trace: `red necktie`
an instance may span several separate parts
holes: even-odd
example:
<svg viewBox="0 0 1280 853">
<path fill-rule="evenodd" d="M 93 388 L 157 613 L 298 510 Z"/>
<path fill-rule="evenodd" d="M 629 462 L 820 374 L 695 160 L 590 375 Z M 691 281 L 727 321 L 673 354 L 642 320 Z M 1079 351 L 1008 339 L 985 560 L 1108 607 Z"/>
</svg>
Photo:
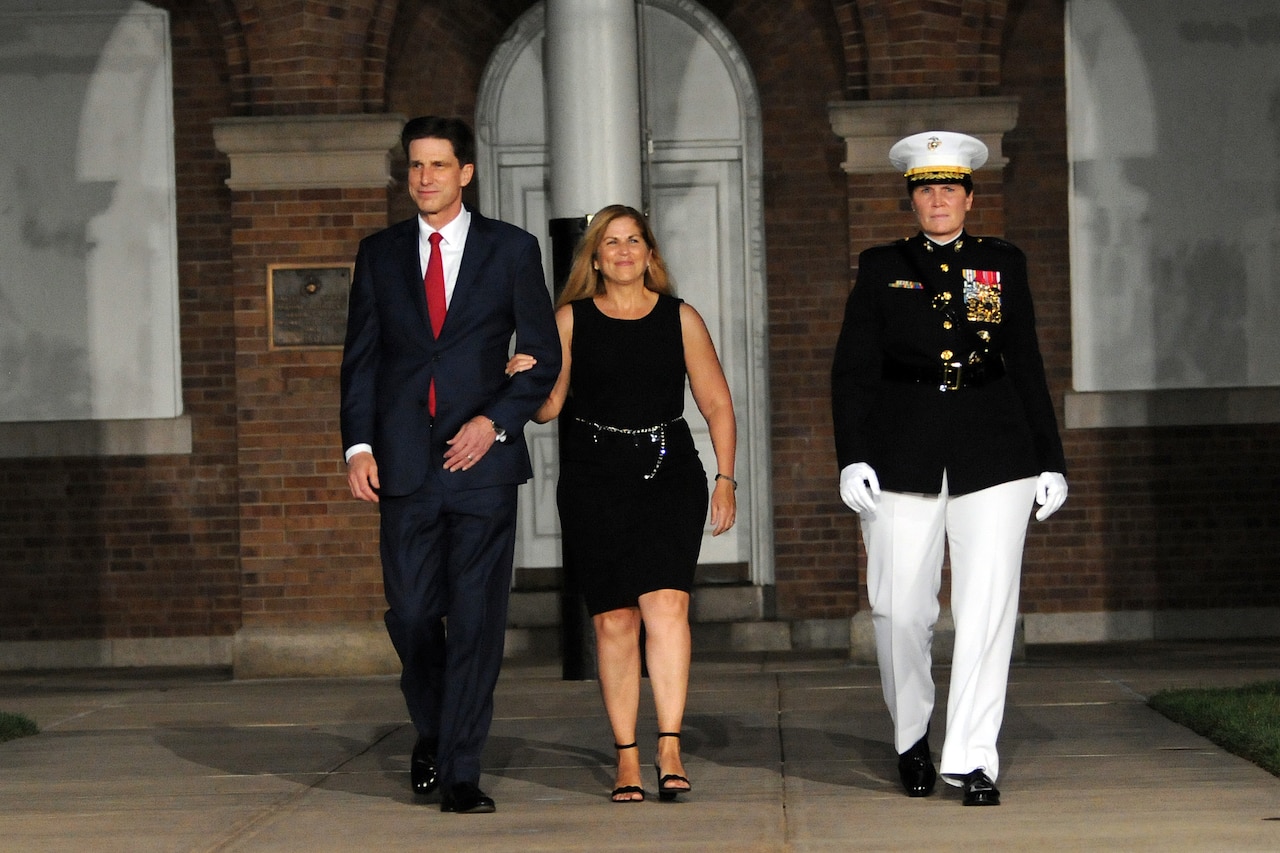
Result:
<svg viewBox="0 0 1280 853">
<path fill-rule="evenodd" d="M 441 253 L 439 245 L 442 238 L 439 232 L 428 235 L 431 246 L 424 282 L 428 309 L 433 335 L 438 339 L 447 309 L 445 295 L 445 283 Z M 436 411 L 435 382 L 433 378 L 429 388 L 428 406 L 430 414 L 434 416 Z"/>
</svg>

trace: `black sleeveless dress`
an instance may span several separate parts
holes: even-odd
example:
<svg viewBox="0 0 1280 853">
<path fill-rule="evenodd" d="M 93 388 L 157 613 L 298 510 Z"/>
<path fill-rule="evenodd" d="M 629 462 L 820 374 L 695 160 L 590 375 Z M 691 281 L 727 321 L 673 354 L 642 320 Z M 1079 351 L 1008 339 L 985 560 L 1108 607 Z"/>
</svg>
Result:
<svg viewBox="0 0 1280 853">
<path fill-rule="evenodd" d="M 616 320 L 601 313 L 591 298 L 574 301 L 570 388 L 559 422 L 561 442 L 561 469 L 557 492 L 565 570 L 580 588 L 591 615 L 637 604 L 639 595 L 663 588 L 691 591 L 708 507 L 708 484 L 683 412 L 686 377 L 678 298 L 660 295 L 654 309 L 642 319 Z"/>
</svg>

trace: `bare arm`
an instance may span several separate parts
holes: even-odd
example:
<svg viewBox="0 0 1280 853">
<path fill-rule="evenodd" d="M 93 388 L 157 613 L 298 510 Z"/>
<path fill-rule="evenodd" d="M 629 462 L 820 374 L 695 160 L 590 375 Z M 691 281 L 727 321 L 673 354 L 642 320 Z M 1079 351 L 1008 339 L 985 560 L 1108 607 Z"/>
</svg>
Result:
<svg viewBox="0 0 1280 853">
<path fill-rule="evenodd" d="M 556 312 L 556 320 L 562 348 L 562 358 L 560 372 L 548 398 L 531 418 L 538 423 L 547 423 L 559 415 L 565 402 L 570 382 L 571 352 L 573 329 L 573 313 L 571 305 L 563 305 Z"/>
<path fill-rule="evenodd" d="M 716 459 L 716 472 L 724 476 L 715 480 L 711 503 L 711 520 L 714 536 L 724 532 L 734 524 L 736 517 L 736 484 L 729 478 L 733 478 L 736 452 L 736 422 L 729 388 L 705 323 L 696 310 L 687 304 L 681 304 L 681 324 L 686 366 L 695 403 L 708 425 Z"/>
</svg>

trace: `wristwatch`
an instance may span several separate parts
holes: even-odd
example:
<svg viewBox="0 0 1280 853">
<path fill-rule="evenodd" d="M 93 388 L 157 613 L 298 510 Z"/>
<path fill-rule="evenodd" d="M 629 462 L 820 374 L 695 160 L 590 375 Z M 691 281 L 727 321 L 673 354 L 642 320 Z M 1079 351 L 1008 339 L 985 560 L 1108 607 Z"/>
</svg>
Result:
<svg viewBox="0 0 1280 853">
<path fill-rule="evenodd" d="M 489 419 L 492 427 L 495 433 L 495 441 L 501 443 L 505 442 L 507 438 L 507 434 L 506 430 L 500 427 L 491 419 Z"/>
</svg>

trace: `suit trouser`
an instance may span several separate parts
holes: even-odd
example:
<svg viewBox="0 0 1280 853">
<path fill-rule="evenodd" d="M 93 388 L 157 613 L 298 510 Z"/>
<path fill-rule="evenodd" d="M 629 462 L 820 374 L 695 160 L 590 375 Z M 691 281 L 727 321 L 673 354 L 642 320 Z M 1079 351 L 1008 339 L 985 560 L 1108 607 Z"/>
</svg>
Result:
<svg viewBox="0 0 1280 853">
<path fill-rule="evenodd" d="M 1018 605 L 1022 552 L 1037 479 L 1031 478 L 1010 482 L 960 496 L 949 496 L 945 474 L 940 495 L 883 492 L 876 513 L 862 516 L 861 524 L 868 555 L 868 587 L 883 691 L 894 726 L 895 748 L 901 755 L 926 734 L 934 706 L 935 690 L 931 672 L 933 628 L 938 618 L 944 543 L 950 551 L 952 612 L 956 630 L 940 771 L 944 778 L 983 768 L 994 781 L 1000 771 L 996 743 L 1002 723 Z"/>
<path fill-rule="evenodd" d="M 389 606 L 384 621 L 402 664 L 401 686 L 411 718 L 418 734 L 437 745 L 436 758 L 442 787 L 464 781 L 479 783 L 481 758 L 493 715 L 493 693 L 502 663 L 515 536 L 517 485 L 506 485 L 470 490 L 450 490 L 439 485 L 439 472 L 431 472 L 422 488 L 409 496 L 381 498 L 381 549 L 385 593 Z"/>
</svg>

